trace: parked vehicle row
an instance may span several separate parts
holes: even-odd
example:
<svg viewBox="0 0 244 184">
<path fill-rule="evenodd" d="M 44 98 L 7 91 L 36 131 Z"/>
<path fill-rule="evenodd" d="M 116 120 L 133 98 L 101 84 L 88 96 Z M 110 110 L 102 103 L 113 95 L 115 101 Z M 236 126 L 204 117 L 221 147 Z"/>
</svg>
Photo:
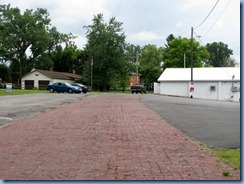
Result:
<svg viewBox="0 0 244 184">
<path fill-rule="evenodd" d="M 90 91 L 88 87 L 82 84 L 76 83 L 71 85 L 71 84 L 64 82 L 58 82 L 56 83 L 50 84 L 47 86 L 47 90 L 49 90 L 51 94 L 52 93 L 56 92 L 59 93 L 65 93 L 63 92 L 72 93 L 82 93 L 80 92 L 87 93 L 89 91 Z"/>
</svg>

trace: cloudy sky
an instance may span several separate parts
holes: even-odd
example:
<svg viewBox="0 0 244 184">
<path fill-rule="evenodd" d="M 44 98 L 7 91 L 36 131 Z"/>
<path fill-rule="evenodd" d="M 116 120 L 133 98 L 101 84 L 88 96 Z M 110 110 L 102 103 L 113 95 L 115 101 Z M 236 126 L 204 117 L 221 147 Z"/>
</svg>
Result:
<svg viewBox="0 0 244 184">
<path fill-rule="evenodd" d="M 222 42 L 228 45 L 234 52 L 233 56 L 239 63 L 240 59 L 240 0 L 153 0 L 1 0 L 1 4 L 6 4 L 10 3 L 12 7 L 18 7 L 23 11 L 26 9 L 46 8 L 50 14 L 53 26 L 57 27 L 58 31 L 64 33 L 71 33 L 79 37 L 75 41 L 81 49 L 86 42 L 85 31 L 82 26 L 91 25 L 93 16 L 99 13 L 103 14 L 106 20 L 115 16 L 117 21 L 123 22 L 123 28 L 127 37 L 126 42 L 137 45 L 155 44 L 162 47 L 166 42 L 167 36 L 172 33 L 176 36 L 186 37 L 190 38 L 191 34 L 191 27 L 196 28 L 194 36 L 201 36 L 199 42 L 203 45 L 214 42 Z M 203 21 L 207 16 L 215 5 L 218 2 L 214 10 L 204 22 Z"/>
</svg>

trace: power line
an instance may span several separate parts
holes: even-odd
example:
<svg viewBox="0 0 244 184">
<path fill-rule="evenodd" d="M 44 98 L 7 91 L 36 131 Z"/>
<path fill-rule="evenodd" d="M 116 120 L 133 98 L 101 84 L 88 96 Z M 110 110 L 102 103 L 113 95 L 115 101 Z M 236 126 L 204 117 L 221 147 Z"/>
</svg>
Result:
<svg viewBox="0 0 244 184">
<path fill-rule="evenodd" d="M 217 1 L 212 9 L 205 19 L 197 26 L 193 29 L 196 29 L 202 25 L 210 15 L 213 11 L 219 2 L 221 0 L 217 0 Z"/>
<path fill-rule="evenodd" d="M 219 16 L 214 23 L 210 28 L 206 34 L 205 33 L 204 38 L 211 30 L 215 25 L 224 12 L 229 4 L 230 4 L 231 0 L 229 0 L 229 1 Z"/>
<path fill-rule="evenodd" d="M 200 37 L 202 36 L 197 35 L 195 31 L 192 32 L 196 35 L 195 39 L 196 37 L 200 42 L 203 46 L 204 45 L 201 40 Z"/>
</svg>

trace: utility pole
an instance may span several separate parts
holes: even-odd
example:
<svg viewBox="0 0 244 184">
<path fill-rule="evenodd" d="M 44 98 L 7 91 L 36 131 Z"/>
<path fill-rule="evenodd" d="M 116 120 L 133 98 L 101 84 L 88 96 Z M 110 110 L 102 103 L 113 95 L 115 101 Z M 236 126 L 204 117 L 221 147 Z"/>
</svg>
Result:
<svg viewBox="0 0 244 184">
<path fill-rule="evenodd" d="M 184 53 L 184 68 L 186 68 L 186 53 Z"/>
<path fill-rule="evenodd" d="M 93 56 L 91 59 L 91 90 L 92 92 L 92 87 L 93 83 L 92 85 L 93 80 L 92 82 L 93 78 Z"/>
<path fill-rule="evenodd" d="M 193 27 L 191 27 L 191 84 L 193 81 Z"/>
<path fill-rule="evenodd" d="M 138 53 L 136 51 L 136 76 L 137 74 L 136 80 L 136 84 L 138 84 L 138 74 L 139 76 L 138 71 Z"/>
<path fill-rule="evenodd" d="M 193 98 L 194 89 L 193 74 L 193 27 L 191 27 L 191 75 L 190 90 L 190 98 Z"/>
</svg>

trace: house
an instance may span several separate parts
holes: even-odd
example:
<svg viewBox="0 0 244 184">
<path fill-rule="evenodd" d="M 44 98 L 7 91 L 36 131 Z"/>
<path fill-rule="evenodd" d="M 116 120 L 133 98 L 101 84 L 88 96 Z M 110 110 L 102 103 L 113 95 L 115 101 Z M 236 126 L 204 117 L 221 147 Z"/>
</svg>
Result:
<svg viewBox="0 0 244 184">
<path fill-rule="evenodd" d="M 206 99 L 234 101 L 240 101 L 240 68 L 230 67 L 221 67 L 219 68 L 193 68 L 193 82 L 191 85 L 191 68 L 167 68 L 158 79 L 158 83 L 154 83 L 154 93 L 165 95 L 188 97 L 192 95 L 195 98 Z"/>
<path fill-rule="evenodd" d="M 141 74 L 133 73 L 131 73 L 129 84 L 129 88 L 130 87 L 136 84 L 140 84 L 141 83 L 141 79 L 139 78 L 141 78 Z"/>
<path fill-rule="evenodd" d="M 81 76 L 76 74 L 71 73 L 59 72 L 54 71 L 40 70 L 37 69 L 32 71 L 31 72 L 26 74 L 22 79 L 22 89 L 32 89 L 35 87 L 39 89 L 46 89 L 47 85 L 51 83 L 60 82 L 64 82 L 73 83 L 81 80 Z"/>
</svg>

